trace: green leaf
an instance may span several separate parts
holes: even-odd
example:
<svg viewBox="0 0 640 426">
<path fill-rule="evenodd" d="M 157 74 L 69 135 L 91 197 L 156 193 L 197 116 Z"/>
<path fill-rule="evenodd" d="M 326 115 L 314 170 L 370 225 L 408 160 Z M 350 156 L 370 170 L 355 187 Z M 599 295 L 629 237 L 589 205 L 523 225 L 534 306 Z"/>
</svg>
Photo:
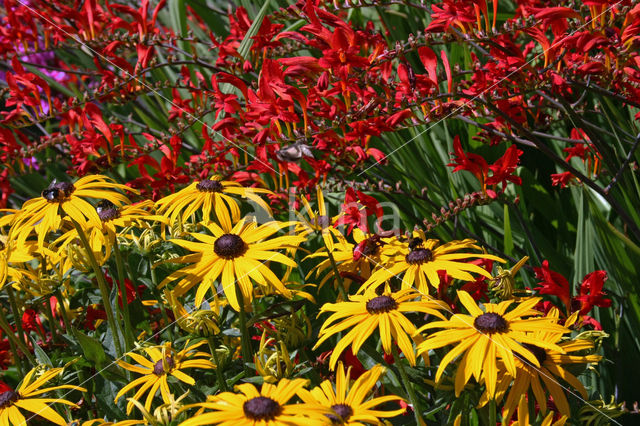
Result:
<svg viewBox="0 0 640 426">
<path fill-rule="evenodd" d="M 52 361 L 51 360 L 47 355 L 43 349 L 38 345 L 34 339 L 30 335 L 30 340 L 31 340 L 34 351 L 35 356 L 38 363 L 49 367 L 53 367 Z"/>
<path fill-rule="evenodd" d="M 514 245 L 513 244 L 513 240 L 510 222 L 509 211 L 508 205 L 504 203 L 504 250 L 507 255 L 511 256 L 513 252 Z"/>
<path fill-rule="evenodd" d="M 74 333 L 83 351 L 86 358 L 95 364 L 97 368 L 105 364 L 108 359 L 108 357 L 101 343 L 96 339 L 85 334 L 79 330 L 75 330 Z"/>
</svg>

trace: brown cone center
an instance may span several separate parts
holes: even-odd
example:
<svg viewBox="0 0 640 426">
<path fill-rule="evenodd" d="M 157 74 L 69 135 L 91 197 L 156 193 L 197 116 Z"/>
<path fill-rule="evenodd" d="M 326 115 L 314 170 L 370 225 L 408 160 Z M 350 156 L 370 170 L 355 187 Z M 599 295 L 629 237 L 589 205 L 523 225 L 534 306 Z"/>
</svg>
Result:
<svg viewBox="0 0 640 426">
<path fill-rule="evenodd" d="M 538 361 L 541 366 L 547 358 L 547 354 L 545 349 L 535 345 L 527 343 L 522 343 L 522 347 L 523 346 L 532 353 Z M 522 359 L 521 355 L 518 357 Z"/>
<path fill-rule="evenodd" d="M 366 304 L 366 308 L 369 313 L 374 314 L 378 314 L 388 312 L 397 309 L 397 302 L 393 298 L 389 296 L 384 295 L 382 296 L 378 296 L 370 300 Z"/>
<path fill-rule="evenodd" d="M 261 396 L 247 400 L 243 405 L 243 410 L 247 418 L 256 421 L 265 421 L 274 420 L 282 411 L 282 407 L 274 400 L 270 398 Z"/>
<path fill-rule="evenodd" d="M 225 234 L 217 238 L 214 244 L 214 252 L 221 258 L 229 260 L 242 256 L 246 252 L 248 248 L 247 246 L 240 236 L 233 234 Z"/>
<path fill-rule="evenodd" d="M 215 180 L 212 180 L 208 179 L 210 180 L 205 180 L 201 181 L 196 185 L 196 189 L 200 191 L 201 192 L 222 192 L 223 188 L 223 186 L 219 181 Z"/>
<path fill-rule="evenodd" d="M 55 182 L 51 184 L 50 183 L 49 187 L 42 191 L 41 195 L 46 201 L 51 203 L 56 202 L 60 203 L 68 199 L 75 190 L 75 186 L 69 182 L 63 182 L 55 183 Z"/>
<path fill-rule="evenodd" d="M 11 405 L 16 401 L 19 399 L 19 395 L 15 392 L 11 390 L 10 390 L 0 393 L 0 409 L 5 408 Z"/>
<path fill-rule="evenodd" d="M 509 327 L 508 323 L 506 319 L 500 315 L 496 313 L 484 313 L 475 318 L 474 322 L 474 326 L 479 332 L 491 334 L 494 333 L 502 333 L 507 332 Z"/>
<path fill-rule="evenodd" d="M 161 359 L 156 362 L 154 366 L 153 373 L 158 376 L 161 376 L 167 372 L 171 371 L 175 366 L 175 364 L 172 358 L 170 357 L 165 357 L 165 361 L 167 366 L 167 370 L 166 371 L 163 364 L 163 360 Z"/>
<path fill-rule="evenodd" d="M 405 259 L 407 263 L 412 264 L 420 264 L 428 262 L 433 260 L 433 253 L 428 249 L 420 247 L 410 251 L 407 255 Z"/>
<path fill-rule="evenodd" d="M 119 210 L 115 204 L 108 200 L 101 200 L 96 207 L 96 211 L 102 222 L 107 222 L 119 218 L 121 215 Z"/>
<path fill-rule="evenodd" d="M 331 414 L 327 415 L 331 421 L 335 424 L 340 424 L 347 421 L 353 414 L 353 409 L 349 405 L 343 404 L 336 404 L 331 407 L 338 416 L 333 415 Z"/>
</svg>

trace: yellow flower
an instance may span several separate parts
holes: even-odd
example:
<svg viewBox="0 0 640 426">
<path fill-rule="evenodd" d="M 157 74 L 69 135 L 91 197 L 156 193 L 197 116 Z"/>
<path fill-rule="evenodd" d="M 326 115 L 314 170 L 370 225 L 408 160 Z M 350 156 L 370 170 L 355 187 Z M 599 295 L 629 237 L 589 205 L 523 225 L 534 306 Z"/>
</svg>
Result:
<svg viewBox="0 0 640 426">
<path fill-rule="evenodd" d="M 195 310 L 188 312 L 172 292 L 165 290 L 165 298 L 171 307 L 178 326 L 183 330 L 191 334 L 203 337 L 213 336 L 220 333 L 219 323 L 219 319 L 217 311 L 209 310 Z"/>
<path fill-rule="evenodd" d="M 518 403 L 518 420 L 511 425 L 514 426 L 531 426 L 530 420 L 529 409 L 527 401 L 525 395 L 521 395 L 520 399 Z M 553 422 L 554 413 L 552 410 L 543 420 L 540 426 L 564 426 L 564 425 L 568 419 L 566 415 L 562 416 L 557 422 Z M 504 421 L 503 419 L 503 424 L 507 424 Z"/>
<path fill-rule="evenodd" d="M 289 404 L 290 399 L 304 387 L 308 381 L 304 379 L 281 379 L 276 385 L 268 383 L 263 384 L 260 391 L 252 384 L 246 383 L 236 386 L 236 393 L 224 392 L 214 396 L 209 396 L 207 402 L 196 404 L 196 406 L 212 410 L 195 416 L 181 423 L 180 426 L 216 425 L 221 424 L 239 426 L 281 426 L 298 424 L 311 425 L 327 425 L 326 414 L 330 414 L 331 410 L 316 403 Z"/>
<path fill-rule="evenodd" d="M 471 315 L 455 314 L 448 320 L 431 322 L 422 327 L 419 331 L 435 328 L 446 329 L 432 334 L 418 346 L 418 353 L 423 353 L 452 344 L 457 344 L 442 358 L 434 380 L 438 383 L 446 367 L 455 359 L 464 353 L 459 362 L 455 380 L 455 392 L 457 397 L 472 375 L 480 382 L 484 376 L 488 397 L 494 398 L 498 376 L 497 358 L 501 359 L 509 373 L 515 377 L 516 371 L 514 352 L 539 368 L 540 364 L 532 351 L 526 348 L 523 343 L 560 352 L 564 352 L 557 344 L 532 336 L 530 332 L 545 330 L 554 333 L 564 334 L 568 329 L 558 324 L 556 319 L 548 317 L 522 318 L 541 314 L 532 308 L 539 302 L 540 298 L 531 298 L 522 302 L 510 312 L 506 312 L 513 300 L 501 302 L 500 304 L 484 304 L 486 312 L 482 311 L 470 295 L 464 291 L 458 291 L 458 298 Z"/>
<path fill-rule="evenodd" d="M 177 296 L 181 296 L 198 283 L 195 299 L 196 306 L 200 306 L 209 288 L 216 294 L 220 292 L 214 287 L 214 281 L 220 277 L 220 284 L 232 308 L 239 312 L 240 306 L 236 292 L 236 284 L 240 288 L 245 305 L 249 307 L 253 297 L 253 281 L 264 287 L 273 286 L 277 292 L 288 298 L 293 297 L 291 292 L 265 263 L 271 261 L 294 267 L 298 266 L 295 261 L 275 250 L 297 246 L 304 239 L 299 236 L 283 236 L 267 239 L 279 230 L 290 225 L 290 223 L 272 222 L 260 225 L 242 220 L 231 229 L 230 221 L 224 220 L 221 227 L 212 222 L 204 226 L 214 235 L 195 233 L 188 234 L 198 241 L 174 239 L 169 241 L 194 253 L 170 260 L 171 263 L 195 262 L 193 264 L 172 273 L 160 283 L 161 288 L 173 280 L 180 279 L 173 291 Z"/>
<path fill-rule="evenodd" d="M 320 312 L 334 312 L 324 323 L 319 332 L 319 339 L 314 348 L 315 349 L 331 336 L 352 328 L 348 333 L 343 336 L 335 347 L 330 358 L 330 369 L 334 369 L 340 355 L 348 346 L 352 344 L 352 352 L 356 354 L 369 336 L 378 328 L 384 352 L 390 354 L 392 350 L 392 339 L 395 341 L 411 365 L 415 365 L 416 359 L 412 343 L 408 336 L 414 336 L 417 332 L 415 325 L 403 314 L 409 312 L 421 312 L 444 318 L 438 310 L 446 309 L 446 305 L 439 301 L 422 299 L 420 294 L 412 289 L 404 289 L 397 292 L 385 291 L 381 296 L 370 290 L 363 295 L 350 296 L 350 301 L 324 304 Z M 422 338 L 417 335 L 418 343 Z"/>
<path fill-rule="evenodd" d="M 0 235 L 0 289 L 8 282 L 19 281 L 24 277 L 33 278 L 32 272 L 25 268 L 20 267 L 16 264 L 26 263 L 34 259 L 33 252 L 35 248 L 33 243 L 26 242 L 20 245 L 16 244 L 15 241 L 9 240 L 4 236 Z"/>
<path fill-rule="evenodd" d="M 61 227 L 61 221 L 66 214 L 84 228 L 100 225 L 100 218 L 96 210 L 86 199 L 88 198 L 108 200 L 116 205 L 130 204 L 129 198 L 114 189 L 130 191 L 135 191 L 124 185 L 115 183 L 108 177 L 101 175 L 90 175 L 82 178 L 74 183 L 66 182 L 53 183 L 43 191 L 41 197 L 26 201 L 16 216 L 10 231 L 10 238 L 22 244 L 32 232 L 36 233 L 39 248 L 43 246 L 45 238 L 50 231 L 58 231 Z"/>
<path fill-rule="evenodd" d="M 481 249 L 470 239 L 452 241 L 443 245 L 438 245 L 438 240 L 430 239 L 426 241 L 423 231 L 415 231 L 412 239 L 408 243 L 397 240 L 385 245 L 381 248 L 383 264 L 358 291 L 361 292 L 369 288 L 375 288 L 394 276 L 404 273 L 402 280 L 402 288 L 414 287 L 424 294 L 429 294 L 429 284 L 437 289 L 440 282 L 438 271 L 443 270 L 453 278 L 468 281 L 474 281 L 471 271 L 492 279 L 491 274 L 484 269 L 477 265 L 460 261 L 469 258 L 481 258 L 504 262 L 501 258 L 483 253 L 458 252 L 463 249 Z"/>
<path fill-rule="evenodd" d="M 290 377 L 293 372 L 294 366 L 292 362 L 286 346 L 283 341 L 279 341 L 279 349 L 274 338 L 266 338 L 266 328 L 262 335 L 259 349 L 257 354 L 254 354 L 254 362 L 257 373 L 262 376 L 264 381 L 268 383 L 275 383 L 280 379 Z"/>
<path fill-rule="evenodd" d="M 43 385 L 62 372 L 63 368 L 54 368 L 45 372 L 34 380 L 36 369 L 29 371 L 16 391 L 8 390 L 0 393 L 0 425 L 26 425 L 26 420 L 20 410 L 25 410 L 42 417 L 50 422 L 59 425 L 67 425 L 67 421 L 49 406 L 54 403 L 64 404 L 78 408 L 76 404 L 66 400 L 57 398 L 33 398 L 36 396 L 58 389 L 71 389 L 85 392 L 87 390 L 78 386 L 68 385 L 61 385 L 48 388 L 38 389 Z"/>
<path fill-rule="evenodd" d="M 188 368 L 215 369 L 214 364 L 208 360 L 210 354 L 203 352 L 197 352 L 196 349 L 207 342 L 204 340 L 189 347 L 189 342 L 185 343 L 185 348 L 177 352 L 172 348 L 170 342 L 160 347 L 149 347 L 144 349 L 150 360 L 133 352 L 126 354 L 140 365 L 133 365 L 123 361 L 117 361 L 118 365 L 130 371 L 144 375 L 129 383 L 119 391 L 115 398 L 115 402 L 130 390 L 140 386 L 132 399 L 137 400 L 141 399 L 144 394 L 148 392 L 144 407 L 149 412 L 154 397 L 159 389 L 164 403 L 171 403 L 171 394 L 168 383 L 168 377 L 172 376 L 189 385 L 195 384 L 195 380 L 180 370 Z M 129 414 L 132 410 L 134 405 L 130 400 L 125 411 Z"/>
<path fill-rule="evenodd" d="M 380 247 L 384 245 L 389 239 L 376 236 L 367 236 L 358 228 L 353 228 L 353 236 L 356 244 L 349 243 L 340 233 L 338 241 L 334 243 L 332 254 L 345 284 L 345 289 L 348 293 L 350 285 L 354 280 L 361 283 L 367 280 L 370 276 L 374 266 L 380 264 Z M 326 271 L 332 269 L 331 261 L 328 257 L 327 247 L 322 247 L 321 249 L 305 258 L 305 260 L 319 257 L 324 259 L 311 269 L 306 278 L 308 280 L 315 271 L 317 278 Z M 338 283 L 333 274 L 329 273 L 320 281 L 319 285 L 320 289 L 329 279 L 334 278 L 334 286 L 337 287 Z"/>
<path fill-rule="evenodd" d="M 542 413 L 547 413 L 547 401 L 549 393 L 553 398 L 554 403 L 560 413 L 566 416 L 571 416 L 570 407 L 563 389 L 558 381 L 562 379 L 569 384 L 581 394 L 585 400 L 588 396 L 586 390 L 580 381 L 568 370 L 562 366 L 569 364 L 585 364 L 599 361 L 602 357 L 594 354 L 588 355 L 571 355 L 571 353 L 593 349 L 594 345 L 591 341 L 580 339 L 560 342 L 563 334 L 546 330 L 537 330 L 529 334 L 530 337 L 552 344 L 557 344 L 562 350 L 561 352 L 543 348 L 533 344 L 523 343 L 524 347 L 531 351 L 540 364 L 540 368 L 533 367 L 517 355 L 515 363 L 517 373 L 515 378 L 505 369 L 503 365 L 499 365 L 498 375 L 502 378 L 497 387 L 497 399 L 500 399 L 509 386 L 513 382 L 503 408 L 503 418 L 506 422 L 510 420 L 521 397 L 531 390 L 540 407 Z M 557 321 L 558 317 L 558 311 L 554 309 L 548 316 Z M 489 401 L 486 394 L 481 399 L 481 405 Z"/>
<path fill-rule="evenodd" d="M 314 231 L 320 231 L 325 247 L 333 252 L 334 246 L 333 236 L 339 239 L 343 237 L 339 230 L 332 226 L 336 218 L 331 218 L 328 214 L 321 186 L 317 186 L 316 190 L 317 212 L 313 210 L 305 196 L 299 197 L 309 218 L 308 221 L 303 214 L 296 212 L 299 222 L 298 230 L 302 235 L 307 236 Z"/>
<path fill-rule="evenodd" d="M 203 222 L 207 223 L 213 219 L 211 214 L 213 209 L 219 222 L 226 228 L 231 228 L 231 217 L 235 223 L 240 219 L 240 210 L 236 201 L 227 194 L 238 195 L 247 198 L 260 206 L 271 215 L 271 210 L 268 204 L 256 194 L 260 193 L 267 194 L 272 194 L 270 190 L 258 188 L 246 188 L 233 181 L 222 181 L 219 176 L 214 176 L 209 179 L 193 182 L 188 186 L 177 193 L 169 195 L 156 202 L 156 206 L 158 213 L 168 217 L 173 224 L 180 215 L 182 223 L 184 222 L 202 207 Z"/>
<path fill-rule="evenodd" d="M 385 371 L 384 367 L 377 365 L 362 375 L 350 386 L 350 368 L 345 372 L 343 365 L 340 361 L 337 368 L 335 390 L 333 385 L 328 379 L 312 390 L 301 389 L 298 393 L 301 399 L 307 403 L 317 403 L 330 409 L 334 412 L 328 416 L 332 424 L 341 424 L 345 425 L 380 424 L 380 417 L 392 417 L 402 414 L 405 410 L 401 408 L 391 411 L 373 410 L 377 406 L 392 401 L 403 401 L 399 396 L 391 395 L 376 397 L 365 401 L 367 395 L 371 393 L 380 377 Z"/>
<path fill-rule="evenodd" d="M 148 210 L 154 204 L 150 201 L 146 201 L 133 205 L 126 205 L 119 208 L 110 201 L 105 199 L 99 202 L 95 208 L 95 210 L 100 220 L 99 225 L 94 226 L 86 231 L 87 238 L 97 261 L 101 265 L 107 262 L 111 254 L 112 247 L 116 242 L 116 238 L 121 230 L 132 227 L 139 229 L 143 229 L 150 226 L 145 221 L 157 221 L 166 223 L 167 219 L 163 216 L 155 215 L 151 215 Z M 69 230 L 51 244 L 50 249 L 60 251 L 78 239 L 78 234 L 76 229 L 70 223 Z"/>
</svg>

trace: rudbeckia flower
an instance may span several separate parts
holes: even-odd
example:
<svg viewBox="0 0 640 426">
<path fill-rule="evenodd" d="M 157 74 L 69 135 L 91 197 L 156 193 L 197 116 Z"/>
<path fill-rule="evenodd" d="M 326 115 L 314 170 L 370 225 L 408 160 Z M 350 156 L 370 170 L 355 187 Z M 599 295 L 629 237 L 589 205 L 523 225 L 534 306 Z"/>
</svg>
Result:
<svg viewBox="0 0 640 426">
<path fill-rule="evenodd" d="M 155 221 L 166 223 L 169 221 L 163 216 L 159 215 L 152 215 L 149 211 L 153 204 L 151 201 L 146 201 L 136 204 L 119 207 L 110 201 L 106 199 L 97 203 L 95 210 L 99 218 L 100 222 L 85 231 L 95 257 L 99 264 L 102 265 L 107 262 L 111 254 L 112 247 L 116 242 L 116 238 L 120 231 L 133 226 L 140 230 L 150 226 L 146 221 Z M 49 249 L 59 251 L 65 248 L 69 244 L 74 242 L 78 237 L 78 231 L 69 223 L 69 231 L 65 233 L 50 245 Z"/>
<path fill-rule="evenodd" d="M 526 399 L 525 395 L 521 395 L 518 404 L 518 412 L 517 420 L 510 425 L 515 426 L 531 426 L 530 420 L 529 405 Z M 564 415 L 556 421 L 554 421 L 554 416 L 555 414 L 552 410 L 542 421 L 539 426 L 564 426 L 568 419 L 567 415 Z M 535 420 L 535 414 L 534 412 L 533 420 Z M 503 424 L 507 424 L 504 421 L 503 419 Z"/>
<path fill-rule="evenodd" d="M 19 245 L 3 236 L 0 236 L 0 288 L 2 288 L 8 280 L 13 281 L 20 281 L 23 277 L 34 278 L 28 269 L 22 268 L 17 265 L 33 260 L 32 252 L 35 250 L 34 244 L 27 242 L 21 245 Z"/>
<path fill-rule="evenodd" d="M 560 352 L 564 351 L 558 345 L 535 336 L 530 332 L 541 331 L 563 334 L 569 332 L 567 328 L 557 324 L 557 319 L 546 317 L 522 318 L 541 315 L 534 308 L 541 298 L 530 298 L 520 303 L 513 310 L 506 312 L 515 300 L 504 301 L 499 304 L 486 303 L 484 312 L 466 291 L 457 291 L 459 299 L 470 315 L 455 314 L 448 320 L 431 322 L 421 327 L 419 331 L 441 328 L 446 329 L 432 334 L 418 346 L 418 353 L 422 353 L 452 344 L 456 344 L 441 360 L 435 378 L 438 383 L 446 367 L 458 357 L 462 356 L 458 364 L 455 380 L 455 392 L 457 397 L 472 375 L 480 382 L 483 377 L 489 398 L 494 398 L 498 376 L 498 358 L 503 362 L 506 369 L 512 376 L 517 376 L 515 356 L 520 356 L 539 369 L 540 363 L 533 352 L 525 344 Z"/>
<path fill-rule="evenodd" d="M 116 396 L 115 403 L 130 390 L 140 386 L 132 399 L 137 401 L 147 392 L 144 408 L 148 411 L 158 390 L 160 390 L 163 401 L 168 404 L 171 400 L 168 379 L 170 375 L 189 385 L 195 384 L 195 379 L 180 370 L 189 368 L 212 369 L 216 367 L 209 359 L 211 355 L 205 352 L 197 352 L 196 349 L 206 343 L 206 339 L 190 346 L 188 341 L 183 349 L 176 352 L 169 342 L 160 347 L 143 348 L 150 359 L 132 352 L 126 354 L 139 364 L 134 365 L 118 360 L 116 364 L 125 369 L 143 375 L 134 380 L 121 389 Z M 125 411 L 130 414 L 134 406 L 130 400 Z"/>
<path fill-rule="evenodd" d="M 350 380 L 350 368 L 345 372 L 343 364 L 339 363 L 336 373 L 335 386 L 328 379 L 312 390 L 301 389 L 298 393 L 301 399 L 307 403 L 317 403 L 333 410 L 333 414 L 327 415 L 332 424 L 338 424 L 355 426 L 365 424 L 381 424 L 380 417 L 392 417 L 405 413 L 405 408 L 390 411 L 373 410 L 377 406 L 392 401 L 403 401 L 399 396 L 391 395 L 376 397 L 365 401 L 366 397 L 372 392 L 379 378 L 385 371 L 384 367 L 377 365 L 363 374 L 351 385 Z"/>
<path fill-rule="evenodd" d="M 20 410 L 25 410 L 40 416 L 48 421 L 58 425 L 67 425 L 67 421 L 49 406 L 53 403 L 59 403 L 78 408 L 76 404 L 64 399 L 56 398 L 33 398 L 39 395 L 59 389 L 71 389 L 85 392 L 87 389 L 72 385 L 62 385 L 46 388 L 38 389 L 43 385 L 61 373 L 62 368 L 53 368 L 34 379 L 36 368 L 29 371 L 18 388 L 14 391 L 10 389 L 0 393 L 0 424 L 5 425 L 26 425 L 26 419 Z"/>
<path fill-rule="evenodd" d="M 420 312 L 433 315 L 444 319 L 439 310 L 446 309 L 446 305 L 439 301 L 422 299 L 421 295 L 413 289 L 404 289 L 397 292 L 385 291 L 381 296 L 372 291 L 368 291 L 363 295 L 356 295 L 350 296 L 350 300 L 333 304 L 324 304 L 319 313 L 334 312 L 324 323 L 319 332 L 319 339 L 313 349 L 318 347 L 331 336 L 353 327 L 349 332 L 342 337 L 332 352 L 329 362 L 330 368 L 334 369 L 340 355 L 348 346 L 352 344 L 352 352 L 356 354 L 367 339 L 378 329 L 384 352 L 390 355 L 392 350 L 392 340 L 395 341 L 411 365 L 415 365 L 416 359 L 412 343 L 409 337 L 416 334 L 416 326 L 403 315 L 408 312 Z M 418 342 L 422 341 L 419 334 Z"/>
<path fill-rule="evenodd" d="M 381 238 L 376 235 L 370 236 L 365 235 L 359 228 L 354 228 L 353 234 L 356 244 L 349 243 L 342 234 L 336 243 L 334 243 L 332 254 L 341 275 L 345 283 L 345 290 L 348 292 L 351 283 L 355 280 L 361 283 L 370 277 L 373 267 L 380 262 L 379 252 L 381 246 L 385 244 L 387 238 Z M 331 261 L 328 257 L 327 247 L 322 248 L 304 259 L 320 258 L 324 259 L 311 269 L 306 278 L 308 280 L 315 271 L 316 278 L 326 271 L 332 269 Z M 320 289 L 329 279 L 334 278 L 334 286 L 338 284 L 334 274 L 330 273 L 325 275 L 319 284 Z"/>
<path fill-rule="evenodd" d="M 236 283 L 240 289 L 245 304 L 249 305 L 253 297 L 253 281 L 264 287 L 273 286 L 278 293 L 288 298 L 293 297 L 291 292 L 265 263 L 271 261 L 294 267 L 298 266 L 295 261 L 276 250 L 296 246 L 305 239 L 300 236 L 282 236 L 268 239 L 279 230 L 291 224 L 287 222 L 270 222 L 262 225 L 242 220 L 231 228 L 230 219 L 221 221 L 222 227 L 212 222 L 204 226 L 214 235 L 189 233 L 196 241 L 172 239 L 171 242 L 192 252 L 192 254 L 169 260 L 173 263 L 195 263 L 172 273 L 160 283 L 161 287 L 177 279 L 181 279 L 173 290 L 177 296 L 182 296 L 198 283 L 195 299 L 196 306 L 200 306 L 209 288 L 215 294 L 219 293 L 213 282 L 220 277 L 220 284 L 232 308 L 239 312 L 240 306 L 236 292 Z"/>
<path fill-rule="evenodd" d="M 465 262 L 460 260 L 472 258 L 481 258 L 504 262 L 504 260 L 496 256 L 480 253 L 458 252 L 464 249 L 481 249 L 470 239 L 452 241 L 442 245 L 438 245 L 438 240 L 430 239 L 426 240 L 423 231 L 415 231 L 412 238 L 409 242 L 393 241 L 381 248 L 382 265 L 359 290 L 359 293 L 369 288 L 375 288 L 394 276 L 404 273 L 402 280 L 403 288 L 414 287 L 424 294 L 429 294 L 429 284 L 437 289 L 440 283 L 438 271 L 443 270 L 451 277 L 466 281 L 474 281 L 473 273 L 479 274 L 492 279 L 491 274 L 480 266 Z"/>
<path fill-rule="evenodd" d="M 292 397 L 302 389 L 308 381 L 304 379 L 281 379 L 277 384 L 263 383 L 259 392 L 253 384 L 246 383 L 236 386 L 236 393 L 224 392 L 214 396 L 209 396 L 207 402 L 196 404 L 196 406 L 215 411 L 202 413 L 182 422 L 180 426 L 217 425 L 219 424 L 231 426 L 280 426 L 297 424 L 312 425 L 327 425 L 327 419 L 326 414 L 331 414 L 331 410 L 318 404 L 309 403 L 295 404 L 288 403 Z"/>
<path fill-rule="evenodd" d="M 108 177 L 101 175 L 90 175 L 79 179 L 76 183 L 64 182 L 53 182 L 49 187 L 42 191 L 41 197 L 26 201 L 16 216 L 9 233 L 9 238 L 17 240 L 18 244 L 22 244 L 32 232 L 36 233 L 39 248 L 43 246 L 45 238 L 50 231 L 56 231 L 60 230 L 62 219 L 67 215 L 84 228 L 100 225 L 100 218 L 96 210 L 86 199 L 106 199 L 118 206 L 124 204 L 130 204 L 129 199 L 123 194 L 115 190 L 130 191 L 135 191 L 124 185 L 118 184 Z"/>
<path fill-rule="evenodd" d="M 213 220 L 212 213 L 213 211 L 218 221 L 226 227 L 231 227 L 231 219 L 236 223 L 240 218 L 240 209 L 236 201 L 227 194 L 237 195 L 247 198 L 260 206 L 271 215 L 272 211 L 267 203 L 256 194 L 273 194 L 268 189 L 242 187 L 239 183 L 231 181 L 222 181 L 219 176 L 214 176 L 209 179 L 191 183 L 190 185 L 178 192 L 167 196 L 156 202 L 157 212 L 169 218 L 173 224 L 179 216 L 183 223 L 202 207 L 202 220 L 206 223 Z"/>
<path fill-rule="evenodd" d="M 299 227 L 301 234 L 306 236 L 315 231 L 320 231 L 324 244 L 329 250 L 333 251 L 334 247 L 334 243 L 333 236 L 339 239 L 343 237 L 339 230 L 332 226 L 337 218 L 332 218 L 328 216 L 328 212 L 322 191 L 322 187 L 318 186 L 316 190 L 317 211 L 312 208 L 307 199 L 303 195 L 300 199 L 308 216 L 308 219 L 300 213 L 296 213 L 300 223 Z"/>
<path fill-rule="evenodd" d="M 500 399 L 513 382 L 504 405 L 503 414 L 504 421 L 509 421 L 516 408 L 521 396 L 527 394 L 530 389 L 539 406 L 542 413 L 547 413 L 547 406 L 548 394 L 553 397 L 554 405 L 561 414 L 567 416 L 571 416 L 571 410 L 564 391 L 559 380 L 566 382 L 579 392 L 584 399 L 588 398 L 587 391 L 583 385 L 565 366 L 569 364 L 586 364 L 600 361 L 602 357 L 596 354 L 584 355 L 576 355 L 571 353 L 593 350 L 594 346 L 593 342 L 582 339 L 562 341 L 562 334 L 551 332 L 547 330 L 537 330 L 528 334 L 534 338 L 553 344 L 557 344 L 563 351 L 560 352 L 526 343 L 523 346 L 532 352 L 540 364 L 540 368 L 534 367 L 520 357 L 516 355 L 515 364 L 517 372 L 515 378 L 505 369 L 503 365 L 499 365 L 498 376 L 502 377 L 497 387 L 497 395 Z M 557 321 L 558 317 L 558 311 L 554 309 L 547 315 Z M 488 401 L 485 394 L 481 399 L 481 404 Z"/>
</svg>

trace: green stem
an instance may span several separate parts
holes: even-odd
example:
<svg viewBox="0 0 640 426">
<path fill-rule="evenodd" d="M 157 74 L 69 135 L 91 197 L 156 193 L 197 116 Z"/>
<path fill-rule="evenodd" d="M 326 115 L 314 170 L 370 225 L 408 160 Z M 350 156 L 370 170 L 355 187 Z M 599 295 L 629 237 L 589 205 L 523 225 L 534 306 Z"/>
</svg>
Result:
<svg viewBox="0 0 640 426">
<path fill-rule="evenodd" d="M 489 426 L 495 426 L 496 424 L 496 403 L 494 399 L 491 399 L 489 403 Z"/>
<path fill-rule="evenodd" d="M 248 363 L 252 361 L 252 357 L 250 347 L 249 335 L 248 330 L 246 324 L 246 314 L 244 311 L 244 297 L 241 289 L 237 282 L 234 284 L 236 287 L 236 292 L 240 309 L 239 311 L 239 315 L 241 334 L 241 345 L 243 361 L 245 373 L 248 377 L 250 371 L 248 367 Z"/>
<path fill-rule="evenodd" d="M 62 316 L 65 329 L 67 335 L 73 336 L 72 328 L 71 327 L 66 309 L 64 305 L 64 299 L 61 291 L 58 287 L 54 293 L 58 301 L 58 305 L 60 308 L 61 316 Z"/>
<path fill-rule="evenodd" d="M 22 326 L 22 316 L 18 307 L 13 289 L 11 285 L 7 285 L 7 291 L 9 298 L 11 309 L 16 326 L 19 338 L 23 341 L 28 344 L 28 338 Z"/>
<path fill-rule="evenodd" d="M 159 303 L 162 317 L 165 322 L 165 327 L 169 334 L 170 341 L 174 341 L 173 326 L 173 322 L 170 321 L 160 294 L 157 289 L 158 284 L 157 279 L 157 274 L 155 268 L 152 267 L 152 260 L 149 254 L 148 260 L 149 262 L 149 266 L 151 273 L 151 279 L 153 286 L 152 292 L 155 298 Z"/>
<path fill-rule="evenodd" d="M 392 344 L 392 354 L 396 365 L 398 369 L 403 383 L 405 387 L 412 405 L 417 425 L 422 425 L 421 411 L 418 404 L 418 400 L 415 393 L 407 374 L 403 363 L 398 354 L 396 347 Z"/>
<path fill-rule="evenodd" d="M 117 358 L 121 357 L 123 352 L 120 342 L 120 335 L 121 331 L 116 322 L 110 302 L 108 287 L 103 273 L 95 257 L 92 249 L 82 228 L 75 220 L 71 219 L 77 231 L 78 235 L 85 250 L 91 266 L 95 273 L 101 295 L 109 326 L 112 333 Z"/>
<path fill-rule="evenodd" d="M 325 245 L 327 251 L 328 257 L 332 266 L 334 273 L 338 281 L 338 289 L 344 301 L 348 301 L 348 296 L 345 289 L 343 277 L 341 275 L 334 257 L 330 249 Z"/>
<path fill-rule="evenodd" d="M 25 376 L 25 374 L 23 370 L 22 362 L 19 356 L 18 350 L 13 340 L 9 339 L 10 349 L 12 353 L 14 363 L 16 367 L 17 371 L 21 378 Z"/>
<path fill-rule="evenodd" d="M 222 374 L 221 367 L 217 353 L 216 353 L 214 340 L 212 336 L 209 336 L 208 339 L 209 347 L 213 358 L 216 365 L 216 373 L 218 385 L 220 391 L 226 391 L 228 390 L 225 379 Z"/>
<path fill-rule="evenodd" d="M 0 327 L 7 336 L 10 341 L 13 341 L 14 345 L 21 350 L 27 359 L 28 359 L 32 366 L 36 366 L 37 364 L 36 360 L 26 346 L 24 342 L 17 338 L 8 323 L 4 312 L 4 308 L 0 307 Z"/>
<path fill-rule="evenodd" d="M 124 321 L 125 335 L 125 350 L 128 352 L 134 347 L 134 336 L 130 319 L 130 314 L 126 296 L 126 273 L 123 264 L 122 256 L 118 246 L 117 237 L 112 249 L 115 255 L 117 269 L 122 303 L 122 312 Z"/>
</svg>

